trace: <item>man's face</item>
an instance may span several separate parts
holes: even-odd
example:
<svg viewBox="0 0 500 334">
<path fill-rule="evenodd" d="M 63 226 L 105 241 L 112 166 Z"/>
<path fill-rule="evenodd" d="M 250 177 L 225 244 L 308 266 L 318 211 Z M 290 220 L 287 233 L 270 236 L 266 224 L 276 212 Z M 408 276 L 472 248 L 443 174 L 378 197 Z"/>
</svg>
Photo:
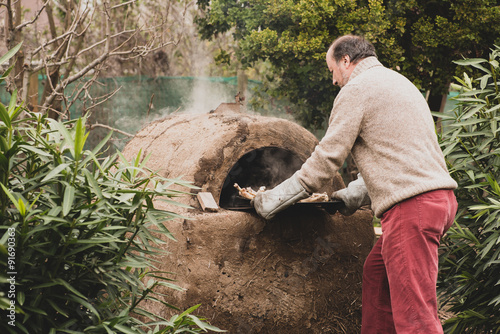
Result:
<svg viewBox="0 0 500 334">
<path fill-rule="evenodd" d="M 347 82 L 349 78 L 351 71 L 347 70 L 350 64 L 349 60 L 344 57 L 338 64 L 334 59 L 330 49 L 327 53 L 326 60 L 329 69 L 332 74 L 333 85 L 337 85 L 342 88 Z"/>
</svg>

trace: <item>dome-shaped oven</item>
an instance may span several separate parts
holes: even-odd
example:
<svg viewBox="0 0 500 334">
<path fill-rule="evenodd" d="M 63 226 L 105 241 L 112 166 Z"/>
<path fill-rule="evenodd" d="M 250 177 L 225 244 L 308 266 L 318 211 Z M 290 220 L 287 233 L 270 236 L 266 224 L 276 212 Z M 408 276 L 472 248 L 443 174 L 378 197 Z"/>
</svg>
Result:
<svg viewBox="0 0 500 334">
<path fill-rule="evenodd" d="M 317 140 L 310 132 L 290 121 L 235 112 L 216 112 L 206 114 L 174 115 L 148 125 L 131 140 L 124 150 L 125 157 L 133 158 L 141 148 L 145 156 L 149 154 L 148 167 L 165 177 L 191 181 L 204 192 L 210 192 L 221 208 L 218 212 L 203 212 L 195 196 L 187 196 L 179 200 L 194 208 L 181 213 L 191 219 L 168 222 L 167 226 L 178 241 L 166 244 L 170 255 L 165 258 L 159 270 L 175 273 L 179 284 L 187 290 L 175 294 L 168 302 L 184 308 L 201 303 L 200 314 L 206 316 L 210 322 L 233 333 L 317 333 L 358 332 L 360 324 L 361 276 L 363 262 L 373 244 L 374 237 L 371 211 L 358 211 L 354 216 L 331 215 L 319 208 L 291 208 L 276 216 L 272 221 L 266 222 L 254 212 L 231 211 L 236 193 L 233 184 L 237 183 L 244 187 L 251 186 L 255 189 L 261 186 L 271 188 L 294 173 L 314 150 Z M 332 183 L 323 190 L 329 193 L 344 186 L 338 173 Z M 152 311 L 168 317 L 169 309 Z"/>
</svg>

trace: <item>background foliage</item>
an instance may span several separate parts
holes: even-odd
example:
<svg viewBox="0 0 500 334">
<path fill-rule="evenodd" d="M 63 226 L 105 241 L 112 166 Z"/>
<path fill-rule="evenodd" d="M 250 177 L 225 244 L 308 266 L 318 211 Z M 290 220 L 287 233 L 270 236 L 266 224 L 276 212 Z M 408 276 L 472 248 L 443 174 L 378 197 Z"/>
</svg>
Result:
<svg viewBox="0 0 500 334">
<path fill-rule="evenodd" d="M 430 108 L 439 111 L 442 94 L 446 92 L 455 67 L 449 59 L 457 59 L 460 55 L 476 57 L 481 56 L 493 42 L 500 42 L 500 10 L 499 1 L 466 0 L 428 1 L 421 0 L 401 1 L 363 0 L 354 1 L 340 0 L 297 1 L 287 0 L 253 0 L 242 2 L 227 0 L 197 0 L 202 12 L 196 21 L 203 38 L 210 39 L 231 30 L 238 45 L 234 50 L 223 49 L 221 60 L 229 61 L 234 51 L 234 59 L 242 62 L 244 66 L 251 66 L 261 61 L 266 61 L 271 65 L 261 74 L 267 78 L 269 91 L 276 96 L 285 97 L 295 104 L 297 109 L 292 111 L 306 126 L 313 129 L 322 127 L 329 114 L 335 93 L 324 59 L 329 45 L 338 36 L 349 33 L 361 34 L 374 43 L 382 63 L 401 72 L 423 90 L 427 90 L 438 99 Z M 265 106 L 265 102 L 260 101 L 260 106 Z"/>
<path fill-rule="evenodd" d="M 488 59 L 474 58 L 455 62 L 457 65 L 471 67 L 479 74 L 473 78 L 466 74 L 461 78 L 455 78 L 458 83 L 454 86 L 462 93 L 456 98 L 458 105 L 450 114 L 440 115 L 445 123 L 441 143 L 445 155 L 452 175 L 459 185 L 456 192 L 459 208 L 455 223 L 444 239 L 444 253 L 441 259 L 440 289 L 456 316 L 445 323 L 446 333 L 500 333 L 500 187 L 499 183 L 500 175 L 500 47 L 495 46 L 491 51 Z"/>
<path fill-rule="evenodd" d="M 192 186 L 180 180 L 166 180 L 144 167 L 146 160 L 129 163 L 118 153 L 103 159 L 100 154 L 110 135 L 90 151 L 84 149 L 87 136 L 84 119 L 63 123 L 52 120 L 43 115 L 29 112 L 17 104 L 15 91 L 9 105 L 0 104 L 0 279 L 0 332 L 5 333 L 177 333 L 185 332 L 194 333 L 210 330 L 221 331 L 191 314 L 196 306 L 170 319 L 164 319 L 142 308 L 142 303 L 147 300 L 175 308 L 167 302 L 168 296 L 155 294 L 154 290 L 159 284 L 179 291 L 165 273 L 155 271 L 154 258 L 165 254 L 159 246 L 168 238 L 174 239 L 162 222 L 178 217 L 174 212 L 156 210 L 153 203 L 157 199 L 177 204 L 170 199 L 184 193 L 168 189 L 175 183 L 187 190 Z M 13 56 L 20 45 L 0 59 L 0 65 Z"/>
</svg>

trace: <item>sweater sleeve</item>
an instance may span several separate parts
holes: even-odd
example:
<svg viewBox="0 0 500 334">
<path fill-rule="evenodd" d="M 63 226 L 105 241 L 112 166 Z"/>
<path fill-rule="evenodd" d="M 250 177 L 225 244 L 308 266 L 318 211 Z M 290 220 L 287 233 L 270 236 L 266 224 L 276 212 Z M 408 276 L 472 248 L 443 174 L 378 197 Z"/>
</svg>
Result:
<svg viewBox="0 0 500 334">
<path fill-rule="evenodd" d="M 329 122 L 329 124 L 326 134 L 316 147 L 313 153 L 306 161 L 298 172 L 297 177 L 306 190 L 311 193 L 316 192 L 325 185 L 332 182 L 333 177 L 342 165 L 350 152 L 361 130 L 363 119 L 364 108 L 360 99 L 353 99 L 352 96 L 357 96 L 357 89 L 356 85 L 345 85 L 335 99 Z"/>
</svg>

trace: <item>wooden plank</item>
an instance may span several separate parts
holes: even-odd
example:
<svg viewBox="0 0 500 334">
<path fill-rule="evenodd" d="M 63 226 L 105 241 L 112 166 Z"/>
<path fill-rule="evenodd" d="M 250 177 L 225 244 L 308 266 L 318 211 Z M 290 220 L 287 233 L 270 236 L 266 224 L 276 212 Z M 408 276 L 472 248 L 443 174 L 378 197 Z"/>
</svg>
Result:
<svg viewBox="0 0 500 334">
<path fill-rule="evenodd" d="M 197 195 L 198 200 L 201 206 L 204 211 L 218 211 L 219 208 L 213 197 L 213 195 L 209 192 L 199 192 Z"/>
</svg>

